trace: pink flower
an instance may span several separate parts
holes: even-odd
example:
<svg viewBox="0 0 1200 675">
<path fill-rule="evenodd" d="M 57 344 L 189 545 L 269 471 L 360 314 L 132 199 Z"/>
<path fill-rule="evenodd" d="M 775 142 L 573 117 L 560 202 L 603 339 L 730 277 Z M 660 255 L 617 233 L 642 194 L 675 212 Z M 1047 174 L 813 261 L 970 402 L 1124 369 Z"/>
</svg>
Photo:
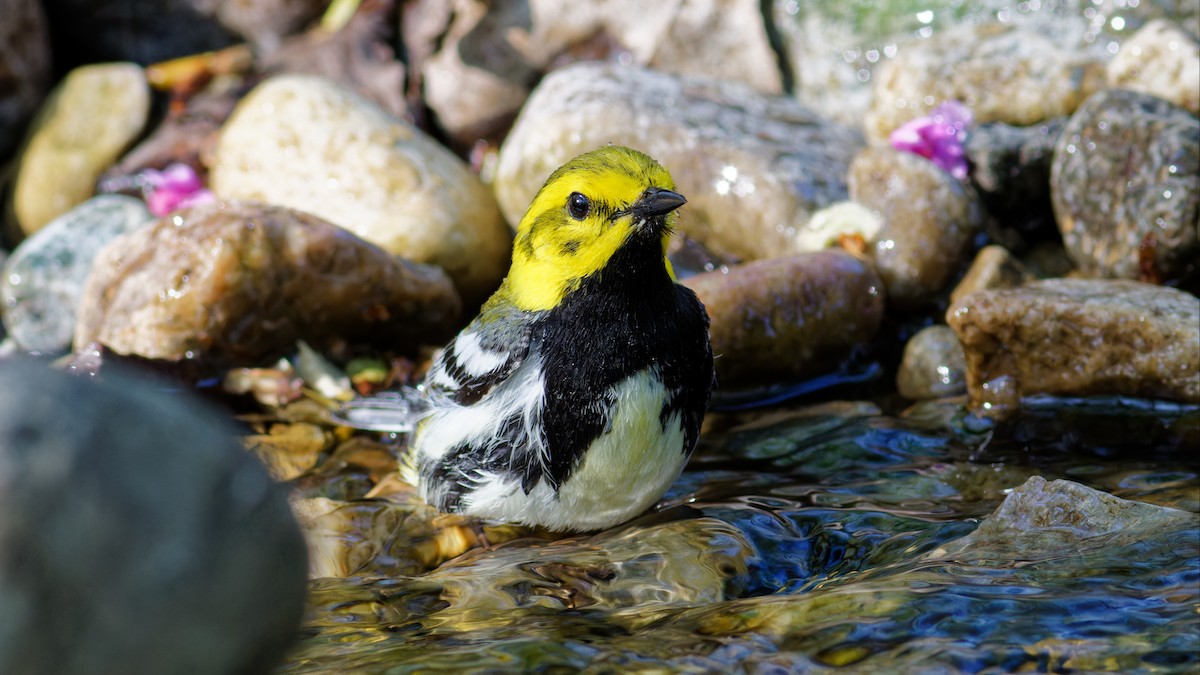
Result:
<svg viewBox="0 0 1200 675">
<path fill-rule="evenodd" d="M 215 199 L 213 193 L 207 189 L 191 166 L 181 163 L 173 163 L 161 171 L 150 169 L 140 172 L 139 176 L 148 208 L 156 216 L 163 216 L 184 208 L 210 202 Z"/>
<path fill-rule="evenodd" d="M 893 131 L 889 140 L 894 149 L 913 153 L 929 159 L 959 180 L 966 179 L 969 168 L 964 149 L 967 127 L 973 122 L 970 110 L 959 101 L 949 100 L 938 106 L 931 115 L 912 120 Z"/>
</svg>

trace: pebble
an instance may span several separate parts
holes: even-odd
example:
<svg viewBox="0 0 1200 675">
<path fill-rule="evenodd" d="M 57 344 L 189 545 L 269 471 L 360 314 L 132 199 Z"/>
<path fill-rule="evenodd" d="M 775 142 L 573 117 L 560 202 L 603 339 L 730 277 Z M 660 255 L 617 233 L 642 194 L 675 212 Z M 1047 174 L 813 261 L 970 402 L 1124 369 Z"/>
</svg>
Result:
<svg viewBox="0 0 1200 675">
<path fill-rule="evenodd" d="M 210 187 L 219 198 L 253 200 L 308 212 L 342 227 L 393 254 L 417 262 L 440 266 L 450 275 L 467 305 L 477 305 L 495 290 L 507 270 L 512 236 L 501 216 L 491 191 L 454 155 L 423 132 L 330 80 L 308 75 L 280 75 L 258 86 L 240 102 L 220 134 L 210 175 Z"/>
<path fill-rule="evenodd" d="M 50 87 L 51 61 L 45 15 L 40 2 L 36 0 L 0 0 L 0 16 L 6 17 L 0 24 L 0 163 L 4 163 L 13 149 L 21 131 Z"/>
<path fill-rule="evenodd" d="M 896 56 L 876 69 L 872 104 L 863 125 L 870 140 L 885 140 L 895 128 L 913 119 L 926 115 L 945 100 L 958 100 L 968 105 L 977 123 L 998 121 L 1022 127 L 1072 113 L 1085 98 L 1104 85 L 1104 63 L 1097 55 L 1057 35 L 1014 24 L 986 23 L 956 26 L 902 46 Z"/>
<path fill-rule="evenodd" d="M 1110 87 L 1127 89 L 1163 98 L 1189 111 L 1194 115 L 1200 115 L 1200 43 L 1197 38 L 1176 24 L 1164 19 L 1155 19 L 1145 25 L 1124 42 L 1117 53 L 1107 65 L 1107 82 Z"/>
<path fill-rule="evenodd" d="M 612 0 L 602 3 L 578 3 L 565 12 L 556 0 L 533 0 L 521 3 L 498 3 L 475 0 L 460 0 L 436 52 L 422 64 L 425 98 L 441 126 L 457 143 L 469 146 L 477 137 L 502 134 L 541 75 L 568 60 L 608 59 L 679 75 L 695 75 L 746 83 L 758 91 L 770 94 L 783 93 L 782 78 L 760 2 L 753 0 L 647 3 L 636 0 Z"/>
<path fill-rule="evenodd" d="M 22 350 L 47 354 L 63 353 L 70 349 L 78 308 L 93 261 L 101 249 L 119 235 L 138 229 L 155 219 L 141 200 L 122 195 L 100 195 L 85 202 L 57 218 L 21 243 L 0 270 L 0 309 L 7 332 Z"/>
<path fill-rule="evenodd" d="M 1004 247 L 996 245 L 989 245 L 981 249 L 977 254 L 972 264 L 950 295 L 950 304 L 957 304 L 967 295 L 979 290 L 1014 288 L 1034 279 L 1034 275 Z"/>
<path fill-rule="evenodd" d="M 718 256 L 746 260 L 774 257 L 802 250 L 795 240 L 814 212 L 847 199 L 846 168 L 863 142 L 855 131 L 819 117 L 790 98 L 761 95 L 745 85 L 673 76 L 645 69 L 598 63 L 579 63 L 552 72 L 537 86 L 500 150 L 494 190 L 508 220 L 515 224 L 551 172 L 576 155 L 611 142 L 638 149 L 657 159 L 671 174 L 688 204 L 680 210 L 678 229 Z"/>
<path fill-rule="evenodd" d="M 447 339 L 458 322 L 460 303 L 451 283 L 441 269 L 402 260 L 314 216 L 284 208 L 252 203 L 229 202 L 194 207 L 118 238 L 100 252 L 86 286 L 74 337 L 76 351 L 96 341 L 119 354 L 172 362 L 187 361 L 197 370 L 255 364 L 294 350 L 297 338 L 318 347 L 331 340 L 366 341 L 396 349 Z"/>
<path fill-rule="evenodd" d="M 886 287 L 889 303 L 900 309 L 914 308 L 930 301 L 952 276 L 981 224 L 983 211 L 973 190 L 924 158 L 885 147 L 875 146 L 863 150 L 856 156 L 849 169 L 849 191 L 852 199 L 878 212 L 885 221 L 868 246 L 876 268 Z"/>
<path fill-rule="evenodd" d="M 966 392 L 965 379 L 966 365 L 962 347 L 954 331 L 945 325 L 934 325 L 921 330 L 906 343 L 896 379 L 896 383 L 899 393 L 907 399 L 918 400 L 956 396 Z"/>
<path fill-rule="evenodd" d="M 71 71 L 43 105 L 30 130 L 18 164 L 13 190 L 10 230 L 14 226 L 25 236 L 31 235 L 57 217 L 91 197 L 98 178 L 136 138 L 146 124 L 150 103 L 149 88 L 141 68 L 131 63 L 108 63 L 81 67 Z"/>
<path fill-rule="evenodd" d="M 1090 277 L 1174 280 L 1193 272 L 1200 249 L 1200 121 L 1190 112 L 1156 96 L 1111 88 L 1089 98 L 1069 120 L 1057 144 L 1052 164 L 1051 195 L 1064 245 L 1081 271 Z"/>
<path fill-rule="evenodd" d="M 1022 397 L 1039 393 L 1072 396 L 1104 394 L 1164 399 L 1195 403 L 1200 399 L 1200 299 L 1176 289 L 1124 280 L 1050 279 L 1031 282 L 1015 289 L 984 290 L 965 296 L 947 310 L 946 321 L 954 329 L 965 350 L 971 407 L 989 416 L 1002 417 L 1015 413 Z"/>
<path fill-rule="evenodd" d="M 0 672 L 11 673 L 204 673 L 267 672 L 279 661 L 298 629 L 306 596 L 304 543 L 283 491 L 235 440 L 238 431 L 228 416 L 182 394 L 164 395 L 161 384 L 107 370 L 102 382 L 73 377 L 17 357 L 0 362 L 0 552 Z"/>
<path fill-rule="evenodd" d="M 710 314 L 710 333 L 719 388 L 774 383 L 837 371 L 840 362 L 856 347 L 873 338 L 882 322 L 885 304 L 883 286 L 870 263 L 836 249 L 742 264 L 690 277 L 682 281 L 696 293 Z"/>
</svg>

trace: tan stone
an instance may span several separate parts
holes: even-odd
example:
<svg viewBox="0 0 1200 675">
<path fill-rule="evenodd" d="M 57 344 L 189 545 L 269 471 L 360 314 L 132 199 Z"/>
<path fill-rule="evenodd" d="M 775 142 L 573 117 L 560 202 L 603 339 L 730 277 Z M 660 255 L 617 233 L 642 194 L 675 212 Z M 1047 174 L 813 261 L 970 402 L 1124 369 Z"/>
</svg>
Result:
<svg viewBox="0 0 1200 675">
<path fill-rule="evenodd" d="M 951 305 L 957 305 L 966 295 L 979 290 L 984 290 L 1016 287 L 1034 279 L 1034 275 L 1004 247 L 992 244 L 983 248 L 977 253 L 971 266 L 952 292 L 950 298 Z"/>
</svg>

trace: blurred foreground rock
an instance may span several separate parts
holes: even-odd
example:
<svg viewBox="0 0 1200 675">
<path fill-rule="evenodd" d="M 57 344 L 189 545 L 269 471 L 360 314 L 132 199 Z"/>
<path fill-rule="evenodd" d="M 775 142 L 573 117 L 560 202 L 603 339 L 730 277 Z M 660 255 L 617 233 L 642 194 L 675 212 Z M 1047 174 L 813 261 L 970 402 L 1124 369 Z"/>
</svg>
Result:
<svg viewBox="0 0 1200 675">
<path fill-rule="evenodd" d="M 331 339 L 364 340 L 397 348 L 446 339 L 458 321 L 461 303 L 443 271 L 402 260 L 316 217 L 288 209 L 251 203 L 231 202 L 194 207 L 112 241 L 99 255 L 87 283 L 75 333 L 76 350 L 96 341 L 120 354 L 167 361 L 188 361 L 200 368 L 256 364 L 260 360 L 292 350 L 298 338 L 317 346 Z"/>
<path fill-rule="evenodd" d="M 83 288 L 98 252 L 116 237 L 148 224 L 154 218 L 140 199 L 121 195 L 100 195 L 89 200 L 60 216 L 20 244 L 0 270 L 0 312 L 7 330 L 22 350 L 54 355 L 70 349 Z"/>
<path fill-rule="evenodd" d="M 679 230 L 719 255 L 747 260 L 780 256 L 801 250 L 796 240 L 799 231 L 817 210 L 847 199 L 846 169 L 862 142 L 856 132 L 820 117 L 789 98 L 764 96 L 745 86 L 700 79 L 680 78 L 648 70 L 597 63 L 579 63 L 553 72 L 540 82 L 501 148 L 495 183 L 496 196 L 511 224 L 518 222 L 532 198 L 553 170 L 578 154 L 611 142 L 636 148 L 655 158 L 670 171 L 679 189 L 689 200 L 679 217 Z"/>
<path fill-rule="evenodd" d="M 872 339 L 882 322 L 885 304 L 883 285 L 871 264 L 844 252 L 831 250 L 747 263 L 687 278 L 682 282 L 696 292 L 710 315 L 712 344 L 719 387 L 773 383 L 836 371 L 842 360 L 856 347 Z"/>
<path fill-rule="evenodd" d="M 1128 281 L 1050 279 L 1032 282 L 1019 288 L 976 292 L 964 297 L 948 310 L 945 318 L 961 340 L 967 357 L 967 381 L 972 407 L 1000 417 L 1014 412 L 1022 396 L 1040 393 L 1067 395 L 1114 394 L 1200 403 L 1200 299 L 1175 289 Z"/>
<path fill-rule="evenodd" d="M 210 174 L 210 187 L 219 198 L 253 200 L 308 212 L 338 225 L 393 254 L 413 261 L 440 266 L 449 274 L 468 306 L 481 302 L 500 284 L 509 263 L 511 237 L 490 191 L 456 156 L 412 125 L 391 115 L 340 85 L 316 76 L 285 75 L 271 78 L 252 91 L 239 104 L 221 132 Z"/>
<path fill-rule="evenodd" d="M 0 673 L 248 673 L 269 671 L 295 636 L 305 596 L 305 548 L 283 493 L 254 459 L 239 447 L 227 418 L 190 399 L 166 396 L 150 382 L 106 373 L 104 383 L 73 378 L 32 362 L 5 360 L 0 369 Z"/>
</svg>

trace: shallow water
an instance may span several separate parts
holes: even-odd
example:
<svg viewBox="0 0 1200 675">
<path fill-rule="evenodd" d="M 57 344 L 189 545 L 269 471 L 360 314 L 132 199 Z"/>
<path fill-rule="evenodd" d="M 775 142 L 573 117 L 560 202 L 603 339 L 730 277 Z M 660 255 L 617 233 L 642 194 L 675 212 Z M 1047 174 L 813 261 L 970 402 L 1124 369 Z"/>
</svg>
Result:
<svg viewBox="0 0 1200 675">
<path fill-rule="evenodd" d="M 780 672 L 835 667 L 852 673 L 909 670 L 960 672 L 1196 672 L 1200 664 L 1200 479 L 1194 466 L 1200 423 L 1197 410 L 1122 402 L 1036 401 L 1017 422 L 997 428 L 965 415 L 957 402 L 926 404 L 892 417 L 869 403 L 834 403 L 716 422 L 741 427 L 708 432 L 688 469 L 653 513 L 608 532 L 554 539 L 532 535 L 468 552 L 424 574 L 369 575 L 388 566 L 364 564 L 362 576 L 313 580 L 303 634 L 279 672 L 440 672 L 486 671 L 591 672 Z M 1034 475 L 1069 479 L 1127 498 L 1191 511 L 1192 517 L 1158 528 L 1134 522 L 1121 532 L 1042 548 L 945 546 L 975 530 L 1013 488 Z M 388 536 L 404 539 L 399 525 Z"/>
</svg>

